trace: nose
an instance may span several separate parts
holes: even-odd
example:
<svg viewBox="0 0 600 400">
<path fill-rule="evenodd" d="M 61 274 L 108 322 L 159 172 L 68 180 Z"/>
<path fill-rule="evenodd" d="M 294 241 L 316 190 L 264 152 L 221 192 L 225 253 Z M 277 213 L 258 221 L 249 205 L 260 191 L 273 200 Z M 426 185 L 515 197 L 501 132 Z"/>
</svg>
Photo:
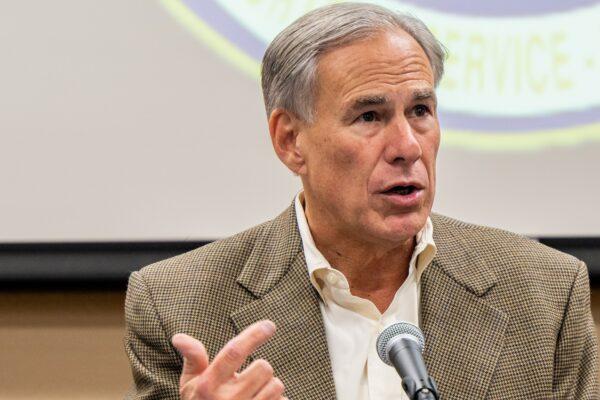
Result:
<svg viewBox="0 0 600 400">
<path fill-rule="evenodd" d="M 401 163 L 412 164 L 421 158 L 422 154 L 422 149 L 417 137 L 418 133 L 413 128 L 405 116 L 400 116 L 390 124 L 386 133 L 386 146 L 384 154 L 384 158 L 389 164 Z"/>
</svg>

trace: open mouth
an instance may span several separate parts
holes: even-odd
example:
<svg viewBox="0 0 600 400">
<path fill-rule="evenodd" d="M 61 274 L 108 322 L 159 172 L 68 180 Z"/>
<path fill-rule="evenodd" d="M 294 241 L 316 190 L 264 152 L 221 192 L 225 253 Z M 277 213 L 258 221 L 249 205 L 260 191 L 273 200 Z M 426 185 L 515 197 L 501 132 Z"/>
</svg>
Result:
<svg viewBox="0 0 600 400">
<path fill-rule="evenodd" d="M 384 194 L 396 194 L 406 196 L 404 195 L 409 195 L 413 193 L 418 190 L 416 186 L 411 185 L 407 185 L 409 186 L 395 186 L 391 188 L 384 192 Z"/>
</svg>

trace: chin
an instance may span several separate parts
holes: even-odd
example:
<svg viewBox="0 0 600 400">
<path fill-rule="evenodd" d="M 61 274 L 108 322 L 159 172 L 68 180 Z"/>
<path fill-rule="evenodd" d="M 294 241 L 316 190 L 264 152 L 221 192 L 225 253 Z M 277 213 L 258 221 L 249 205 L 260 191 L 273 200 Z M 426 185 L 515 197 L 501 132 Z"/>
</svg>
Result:
<svg viewBox="0 0 600 400">
<path fill-rule="evenodd" d="M 422 230 L 426 223 L 428 215 L 421 212 L 417 213 L 405 214 L 387 217 L 384 223 L 384 231 L 386 232 L 383 236 L 387 237 L 388 240 L 394 242 L 400 242 L 409 240 L 416 236 L 418 232 Z"/>
</svg>

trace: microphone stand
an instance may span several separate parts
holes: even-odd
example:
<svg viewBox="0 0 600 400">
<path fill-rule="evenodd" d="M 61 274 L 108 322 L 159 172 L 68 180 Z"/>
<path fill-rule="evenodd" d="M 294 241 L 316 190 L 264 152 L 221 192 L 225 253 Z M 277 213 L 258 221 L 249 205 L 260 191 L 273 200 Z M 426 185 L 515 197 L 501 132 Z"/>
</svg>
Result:
<svg viewBox="0 0 600 400">
<path fill-rule="evenodd" d="M 427 380 L 420 380 L 420 382 L 416 382 L 408 376 L 407 378 L 402 380 L 402 385 L 405 391 L 411 400 L 438 400 L 440 399 L 436 384 L 432 377 L 428 377 Z"/>
</svg>

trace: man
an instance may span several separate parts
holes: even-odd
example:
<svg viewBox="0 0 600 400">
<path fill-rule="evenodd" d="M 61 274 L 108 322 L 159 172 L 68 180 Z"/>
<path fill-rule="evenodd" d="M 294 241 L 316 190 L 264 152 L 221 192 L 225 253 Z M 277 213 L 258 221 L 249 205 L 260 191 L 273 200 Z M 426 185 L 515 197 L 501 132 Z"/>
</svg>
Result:
<svg viewBox="0 0 600 400">
<path fill-rule="evenodd" d="M 397 373 L 377 359 L 374 340 L 385 326 L 402 319 L 419 325 L 426 336 L 424 358 L 445 399 L 597 398 L 596 338 L 590 311 L 587 269 L 582 262 L 522 237 L 503 231 L 468 224 L 431 213 L 435 190 L 435 162 L 440 140 L 434 88 L 442 76 L 444 51 L 422 22 L 369 4 L 339 4 L 315 10 L 293 23 L 273 40 L 263 59 L 262 83 L 273 146 L 281 161 L 302 180 L 303 190 L 292 206 L 277 218 L 235 236 L 145 268 L 131 276 L 126 305 L 127 329 L 126 345 L 136 383 L 131 398 L 240 399 L 370 399 L 405 399 Z"/>
</svg>

